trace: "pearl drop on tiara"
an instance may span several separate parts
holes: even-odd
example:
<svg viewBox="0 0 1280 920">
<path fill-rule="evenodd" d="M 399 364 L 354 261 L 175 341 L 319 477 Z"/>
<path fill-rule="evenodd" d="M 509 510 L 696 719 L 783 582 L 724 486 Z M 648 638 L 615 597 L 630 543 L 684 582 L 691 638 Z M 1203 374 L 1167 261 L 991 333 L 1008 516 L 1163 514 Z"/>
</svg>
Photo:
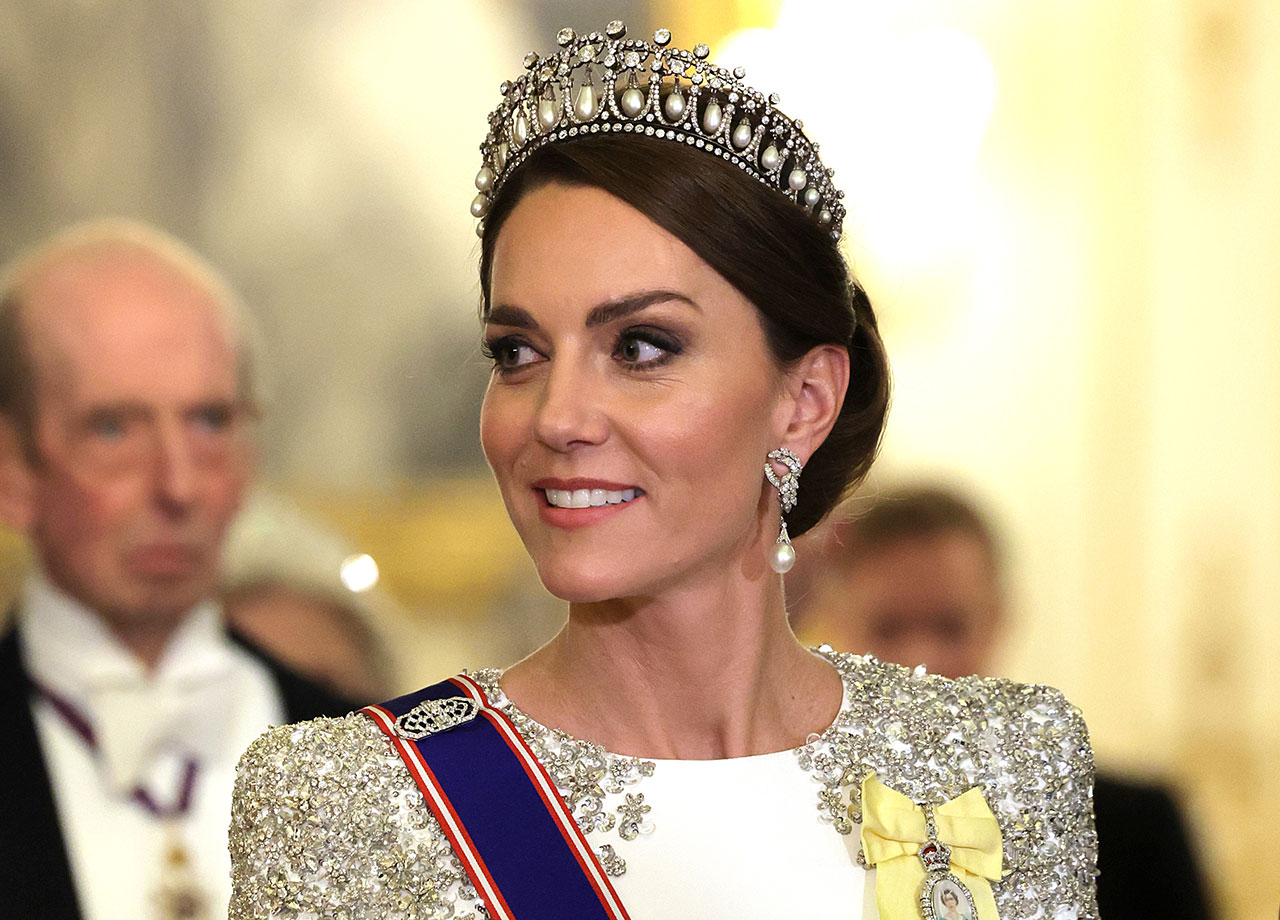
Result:
<svg viewBox="0 0 1280 920">
<path fill-rule="evenodd" d="M 729 162 L 805 210 L 836 241 L 840 237 L 845 211 L 842 193 L 832 183 L 833 170 L 822 166 L 816 146 L 805 136 L 801 120 L 793 120 L 777 109 L 778 96 L 763 94 L 742 82 L 746 71 L 740 67 L 729 70 L 709 62 L 709 47 L 700 43 L 690 51 L 669 47 L 671 31 L 659 28 L 651 42 L 627 38 L 624 23 L 615 19 L 601 32 L 578 35 L 572 28 L 561 29 L 556 37 L 561 50 L 543 58 L 533 51 L 524 58 L 525 73 L 499 86 L 503 98 L 489 117 L 489 132 L 480 147 L 484 162 L 474 181 L 479 192 L 470 207 L 480 233 L 491 202 L 509 175 L 543 145 L 595 134 L 630 133 L 684 144 Z"/>
</svg>

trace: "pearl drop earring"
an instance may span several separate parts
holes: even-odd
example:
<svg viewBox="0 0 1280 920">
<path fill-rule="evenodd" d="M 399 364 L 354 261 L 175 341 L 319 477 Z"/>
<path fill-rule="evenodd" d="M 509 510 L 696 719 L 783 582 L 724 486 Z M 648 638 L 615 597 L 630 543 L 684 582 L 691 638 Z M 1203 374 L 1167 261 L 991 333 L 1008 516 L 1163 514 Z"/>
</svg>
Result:
<svg viewBox="0 0 1280 920">
<path fill-rule="evenodd" d="M 778 491 L 782 514 L 780 518 L 780 533 L 769 558 L 771 568 L 778 574 L 784 574 L 792 568 L 796 559 L 796 554 L 789 538 L 785 516 L 796 504 L 800 476 L 803 466 L 797 455 L 788 448 L 782 447 L 769 453 L 764 468 L 765 475 L 770 484 Z M 788 472 L 779 477 L 774 467 L 775 462 L 785 466 Z"/>
</svg>

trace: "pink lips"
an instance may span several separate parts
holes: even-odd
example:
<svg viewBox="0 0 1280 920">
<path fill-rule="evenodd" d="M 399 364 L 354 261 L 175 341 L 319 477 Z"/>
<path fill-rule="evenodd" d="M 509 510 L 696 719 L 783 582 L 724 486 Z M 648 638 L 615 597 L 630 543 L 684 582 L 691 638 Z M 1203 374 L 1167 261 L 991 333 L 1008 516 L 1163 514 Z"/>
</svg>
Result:
<svg viewBox="0 0 1280 920">
<path fill-rule="evenodd" d="M 198 565 L 200 554 L 196 548 L 182 544 L 165 544 L 143 545 L 129 554 L 129 561 L 134 568 L 148 575 L 161 578 L 179 577 L 187 574 Z"/>
</svg>

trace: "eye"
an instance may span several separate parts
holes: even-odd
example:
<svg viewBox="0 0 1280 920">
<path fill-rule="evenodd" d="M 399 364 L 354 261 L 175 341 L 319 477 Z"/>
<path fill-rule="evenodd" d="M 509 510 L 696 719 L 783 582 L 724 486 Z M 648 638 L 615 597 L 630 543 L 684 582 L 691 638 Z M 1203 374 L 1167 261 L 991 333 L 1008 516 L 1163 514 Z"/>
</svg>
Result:
<svg viewBox="0 0 1280 920">
<path fill-rule="evenodd" d="M 212 434 L 224 432 L 232 426 L 235 418 L 235 411 L 232 406 L 223 404 L 212 404 L 197 408 L 192 415 L 192 420 L 201 431 Z"/>
<path fill-rule="evenodd" d="M 482 353 L 493 362 L 496 370 L 501 373 L 513 371 L 542 359 L 542 355 L 524 340 L 514 336 L 505 336 L 492 341 L 486 341 L 482 346 Z"/>
<path fill-rule="evenodd" d="M 895 618 L 887 618 L 873 621 L 869 631 L 878 641 L 893 642 L 900 641 L 908 631 L 907 627 Z"/>
<path fill-rule="evenodd" d="M 621 334 L 613 353 L 614 357 L 627 364 L 638 367 L 656 366 L 664 363 L 681 351 L 680 344 L 672 337 L 656 329 L 645 328 L 627 330 Z"/>
<path fill-rule="evenodd" d="M 113 442 L 123 440 L 126 434 L 127 420 L 124 414 L 110 411 L 97 411 L 91 415 L 86 426 L 89 434 L 93 437 L 102 441 Z"/>
</svg>

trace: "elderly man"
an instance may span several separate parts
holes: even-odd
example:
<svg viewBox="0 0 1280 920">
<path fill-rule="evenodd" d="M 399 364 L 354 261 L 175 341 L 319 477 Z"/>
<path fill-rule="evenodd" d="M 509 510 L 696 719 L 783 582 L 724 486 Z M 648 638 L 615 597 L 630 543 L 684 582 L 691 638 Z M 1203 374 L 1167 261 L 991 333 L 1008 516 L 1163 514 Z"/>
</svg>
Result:
<svg viewBox="0 0 1280 920">
<path fill-rule="evenodd" d="M 884 660 L 911 666 L 923 664 L 931 671 L 950 677 L 991 673 L 992 658 L 1006 624 L 1000 547 L 995 531 L 975 505 L 950 488 L 924 485 L 883 492 L 867 507 L 815 534 L 798 556 L 806 562 L 788 575 L 788 588 L 798 595 L 792 610 L 793 623 L 804 636 L 820 636 L 843 650 L 871 653 Z M 1180 813 L 1163 787 L 1098 773 L 1093 797 L 1099 841 L 1098 915 L 1106 920 L 1207 920 L 1211 911 Z"/>
<path fill-rule="evenodd" d="M 213 596 L 223 535 L 241 500 L 253 466 L 253 366 L 237 301 L 212 271 L 178 243 L 140 225 L 108 221 L 72 228 L 40 246 L 5 272 L 0 290 L 0 521 L 30 537 L 38 563 L 19 600 L 15 629 L 0 641 L 0 914 L 11 918 L 193 918 L 225 915 L 229 889 L 225 836 L 235 764 L 242 749 L 270 724 L 346 710 L 344 705 L 227 637 Z"/>
</svg>

